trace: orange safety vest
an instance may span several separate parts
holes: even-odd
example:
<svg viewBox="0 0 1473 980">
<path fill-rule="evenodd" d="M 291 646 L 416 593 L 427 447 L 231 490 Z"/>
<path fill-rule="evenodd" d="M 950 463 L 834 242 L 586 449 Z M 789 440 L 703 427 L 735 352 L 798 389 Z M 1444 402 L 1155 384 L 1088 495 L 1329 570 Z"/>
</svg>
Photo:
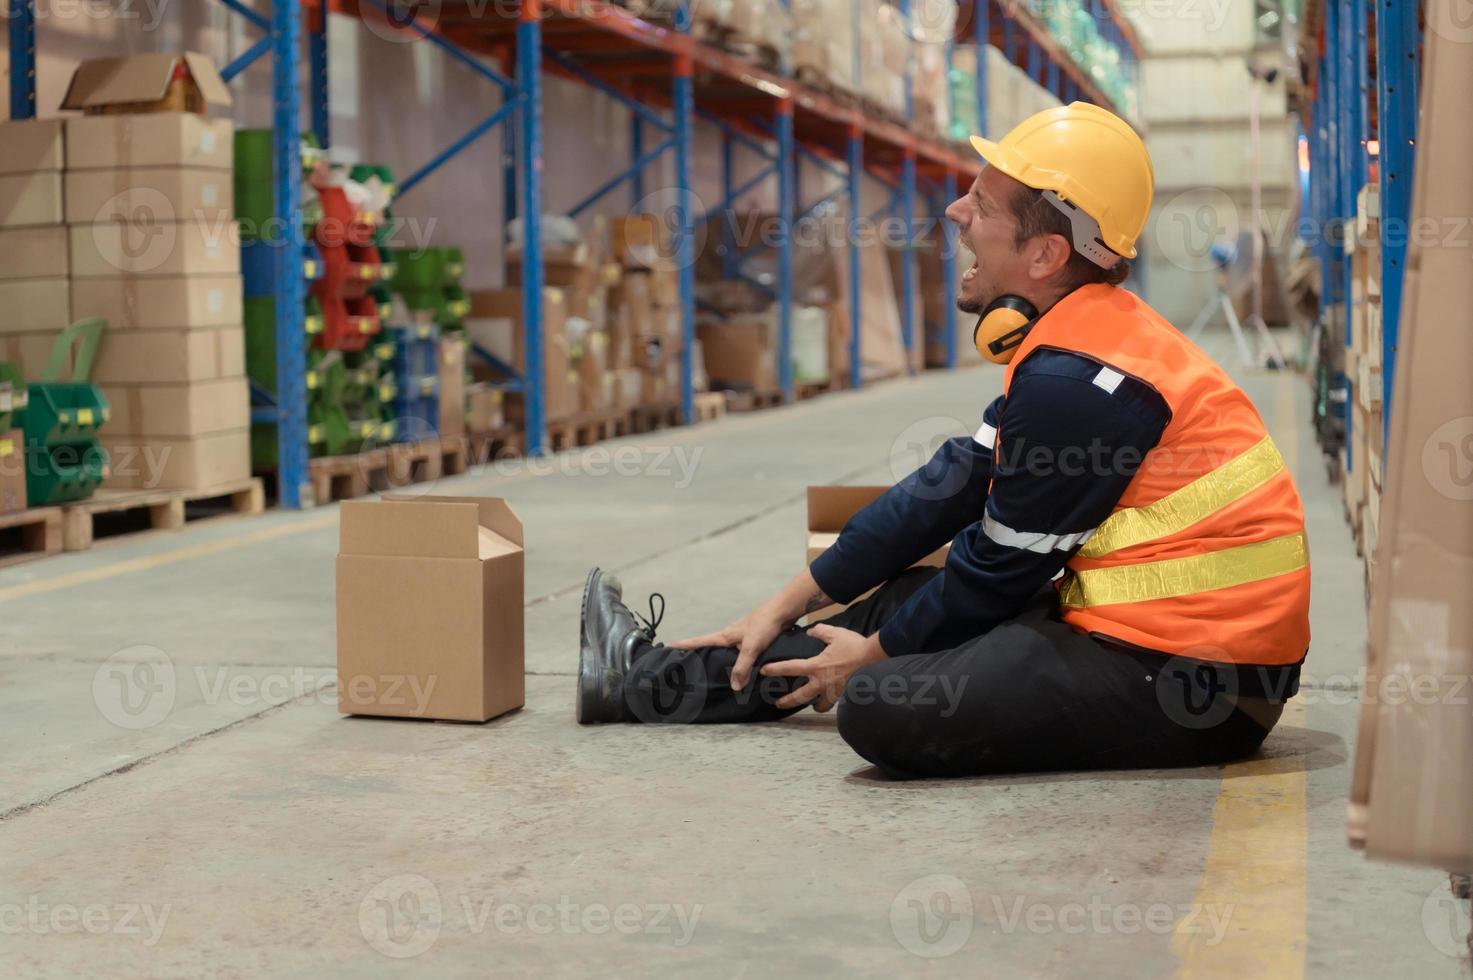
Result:
<svg viewBox="0 0 1473 980">
<path fill-rule="evenodd" d="M 1005 370 L 1004 395 L 1018 367 L 1035 350 L 1045 347 L 1075 352 L 1154 387 L 1173 413 L 1157 446 L 1149 452 L 1110 515 L 1072 558 L 1057 585 L 1063 620 L 1077 629 L 1150 650 L 1242 665 L 1286 665 L 1300 662 L 1308 649 L 1310 574 L 1302 505 L 1293 481 L 1252 402 L 1215 362 L 1139 298 L 1122 289 L 1095 283 L 1068 294 L 1039 319 Z"/>
</svg>

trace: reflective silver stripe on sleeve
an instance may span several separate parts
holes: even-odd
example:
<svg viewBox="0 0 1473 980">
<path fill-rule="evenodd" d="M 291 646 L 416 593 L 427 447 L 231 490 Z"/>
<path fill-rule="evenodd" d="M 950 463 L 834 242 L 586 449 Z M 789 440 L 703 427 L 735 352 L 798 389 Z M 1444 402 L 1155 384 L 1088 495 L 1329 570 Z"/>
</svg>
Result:
<svg viewBox="0 0 1473 980">
<path fill-rule="evenodd" d="M 1124 375 L 1108 367 L 1102 367 L 1092 383 L 1113 395 L 1119 385 L 1124 379 Z"/>
<path fill-rule="evenodd" d="M 974 441 L 986 447 L 990 448 L 994 447 L 996 441 L 997 431 L 995 427 L 983 421 L 974 436 Z"/>
<path fill-rule="evenodd" d="M 1051 534 L 1039 532 L 1020 532 L 998 522 L 989 512 L 984 513 L 983 528 L 988 538 L 1000 545 L 1042 554 L 1046 554 L 1054 550 L 1069 550 L 1084 543 L 1095 533 L 1095 529 L 1067 534 Z"/>
</svg>

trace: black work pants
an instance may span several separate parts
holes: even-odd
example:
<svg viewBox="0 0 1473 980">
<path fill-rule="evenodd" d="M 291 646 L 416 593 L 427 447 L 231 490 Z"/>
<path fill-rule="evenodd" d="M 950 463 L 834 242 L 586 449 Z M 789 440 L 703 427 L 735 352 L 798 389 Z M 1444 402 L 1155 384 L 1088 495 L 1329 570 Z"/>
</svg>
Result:
<svg viewBox="0 0 1473 980">
<path fill-rule="evenodd" d="M 1043 771 L 1180 767 L 1218 764 L 1249 755 L 1261 744 L 1279 711 L 1272 705 L 1250 717 L 1214 678 L 1167 657 L 1102 643 L 1060 621 L 1055 593 L 1051 588 L 1036 595 L 1018 615 L 982 635 L 941 650 L 894 657 L 862 668 L 851 677 L 837 709 L 840 736 L 861 756 L 891 777 L 935 777 Z M 686 651 L 652 644 L 637 655 L 625 687 L 626 703 L 637 720 L 645 722 L 714 723 L 776 720 L 801 709 L 778 709 L 774 702 L 807 681 L 803 678 L 763 678 L 761 665 L 819 654 L 824 645 L 796 627 L 785 632 L 761 655 L 745 690 L 735 693 L 728 685 L 737 650 L 724 647 Z M 937 569 L 912 569 L 825 622 L 871 636 Z"/>
</svg>

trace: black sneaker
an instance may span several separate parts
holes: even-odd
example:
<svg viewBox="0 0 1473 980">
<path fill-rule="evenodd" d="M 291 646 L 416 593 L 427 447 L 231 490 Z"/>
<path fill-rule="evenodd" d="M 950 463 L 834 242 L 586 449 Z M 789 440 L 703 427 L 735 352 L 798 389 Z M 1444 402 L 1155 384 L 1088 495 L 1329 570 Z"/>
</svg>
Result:
<svg viewBox="0 0 1473 980">
<path fill-rule="evenodd" d="M 617 576 L 595 567 L 590 572 L 585 583 L 580 624 L 580 666 L 576 716 L 579 724 L 633 721 L 625 703 L 623 685 L 635 653 L 640 644 L 652 642 L 664 608 L 664 597 L 655 592 L 650 598 L 652 621 L 634 614 L 622 601 L 622 586 Z M 654 601 L 658 597 L 661 609 L 656 615 Z"/>
</svg>

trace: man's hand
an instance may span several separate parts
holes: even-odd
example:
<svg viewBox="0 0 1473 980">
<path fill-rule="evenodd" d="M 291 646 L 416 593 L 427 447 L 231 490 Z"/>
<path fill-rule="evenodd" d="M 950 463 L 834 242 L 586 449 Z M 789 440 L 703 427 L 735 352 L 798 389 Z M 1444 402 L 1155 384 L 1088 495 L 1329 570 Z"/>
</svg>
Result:
<svg viewBox="0 0 1473 980">
<path fill-rule="evenodd" d="M 701 636 L 676 642 L 670 645 L 682 649 L 692 649 L 704 647 L 738 647 L 738 657 L 731 674 L 731 688 L 738 692 L 746 686 L 753 664 L 759 655 L 777 638 L 780 633 L 795 621 L 796 617 L 786 617 L 772 610 L 767 603 L 719 631 Z"/>
<path fill-rule="evenodd" d="M 825 643 L 825 651 L 812 658 L 781 661 L 764 666 L 761 671 L 763 676 L 803 676 L 809 678 L 808 683 L 777 701 L 777 708 L 790 708 L 813 702 L 816 711 L 825 712 L 831 709 L 843 693 L 846 682 L 860 667 L 886 659 L 886 655 L 876 636 L 866 638 L 857 632 L 819 623 L 808 630 L 808 634 Z"/>
</svg>

